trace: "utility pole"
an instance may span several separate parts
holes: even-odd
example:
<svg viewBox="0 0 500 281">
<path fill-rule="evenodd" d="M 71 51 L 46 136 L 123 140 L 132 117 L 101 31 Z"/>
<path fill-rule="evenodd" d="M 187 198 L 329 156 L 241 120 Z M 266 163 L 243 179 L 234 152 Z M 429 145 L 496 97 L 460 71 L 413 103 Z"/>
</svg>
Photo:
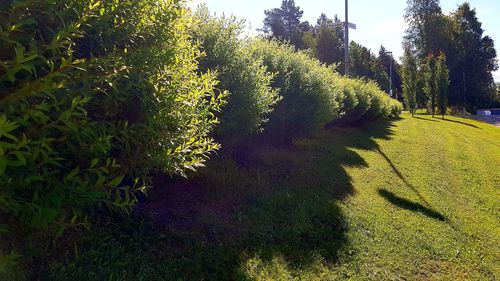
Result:
<svg viewBox="0 0 500 281">
<path fill-rule="evenodd" d="M 350 67 L 349 48 L 349 34 L 348 7 L 348 0 L 345 0 L 345 21 L 344 25 L 345 31 L 345 43 L 344 41 L 345 47 L 345 75 L 348 76 L 350 75 Z"/>
<path fill-rule="evenodd" d="M 350 28 L 355 30 L 356 28 L 356 24 L 348 22 L 348 0 L 345 0 L 345 22 L 335 23 L 334 26 L 337 27 L 343 27 L 344 29 L 344 39 L 345 59 L 344 61 L 345 65 L 345 75 L 348 76 L 350 75 L 350 66 L 349 45 L 349 30 Z"/>
<path fill-rule="evenodd" d="M 348 18 L 348 0 L 345 0 L 345 22 L 338 23 L 333 26 L 338 27 L 343 27 L 344 29 L 344 39 L 345 59 L 344 61 L 345 65 L 345 75 L 348 76 L 350 75 L 350 66 L 349 45 L 349 29 L 356 29 L 356 25 L 352 23 L 349 23 Z"/>
</svg>

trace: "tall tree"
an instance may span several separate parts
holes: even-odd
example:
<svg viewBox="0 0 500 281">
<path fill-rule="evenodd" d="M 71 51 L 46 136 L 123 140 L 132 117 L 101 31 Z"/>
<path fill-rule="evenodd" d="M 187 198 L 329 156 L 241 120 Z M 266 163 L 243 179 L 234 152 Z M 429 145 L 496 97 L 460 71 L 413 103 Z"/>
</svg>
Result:
<svg viewBox="0 0 500 281">
<path fill-rule="evenodd" d="M 377 58 L 370 50 L 363 46 L 353 41 L 352 41 L 350 45 L 350 49 L 351 75 L 354 77 L 362 77 L 373 80 L 383 89 L 389 89 L 389 78 L 386 72 L 383 67 L 379 62 Z"/>
<path fill-rule="evenodd" d="M 437 99 L 438 99 L 437 106 L 438 104 L 438 113 L 441 114 L 443 119 L 447 109 L 448 85 L 449 87 L 449 72 L 446 63 L 446 55 L 442 52 L 437 59 L 436 72 Z"/>
<path fill-rule="evenodd" d="M 408 25 L 406 32 L 405 41 L 409 42 L 414 51 L 416 51 L 422 59 L 429 53 L 431 52 L 435 54 L 442 50 L 446 50 L 448 46 L 445 17 L 442 13 L 439 0 L 407 0 L 407 6 L 405 15 L 405 19 Z"/>
<path fill-rule="evenodd" d="M 478 20 L 475 9 L 471 9 L 469 3 L 464 3 L 449 17 L 452 22 L 452 47 L 447 57 L 451 59 L 448 63 L 450 71 L 450 104 L 462 108 L 473 111 L 479 107 L 489 107 L 496 99 L 494 83 L 492 72 L 498 69 L 498 65 L 493 40 L 487 36 L 483 36 L 482 24 Z"/>
<path fill-rule="evenodd" d="M 424 90 L 427 96 L 428 100 L 427 105 L 428 111 L 434 118 L 435 112 L 437 99 L 436 70 L 436 60 L 435 56 L 430 52 L 424 61 L 425 62 L 424 67 L 424 76 L 425 86 Z"/>
<path fill-rule="evenodd" d="M 395 57 L 388 55 L 385 47 L 381 45 L 378 55 L 378 61 L 383 67 L 388 76 L 391 77 L 391 60 L 392 62 L 392 86 L 395 90 L 395 94 L 396 98 L 401 97 L 402 99 L 402 95 L 398 95 L 398 93 L 402 93 L 402 87 L 401 68 L 400 64 L 393 58 Z"/>
<path fill-rule="evenodd" d="M 343 59 L 344 49 L 343 45 L 344 37 L 342 30 L 340 27 L 335 26 L 335 24 L 341 22 L 336 16 L 334 20 L 328 18 L 324 13 L 318 18 L 317 24 L 315 28 L 316 36 L 316 43 L 317 43 L 315 52 L 318 59 L 324 63 L 328 64 L 341 63 Z"/>
<path fill-rule="evenodd" d="M 302 44 L 302 36 L 300 28 L 303 12 L 298 5 L 297 7 L 294 0 L 283 0 L 280 8 L 275 8 L 271 10 L 265 10 L 265 15 L 263 31 L 268 34 L 283 41 L 287 41 L 299 48 Z"/>
<path fill-rule="evenodd" d="M 417 103 L 416 96 L 417 98 L 418 81 L 418 77 L 417 58 L 414 56 L 409 48 L 405 48 L 404 52 L 402 70 L 402 77 L 403 83 L 402 87 L 405 103 L 407 107 L 413 116 L 417 108 Z"/>
</svg>

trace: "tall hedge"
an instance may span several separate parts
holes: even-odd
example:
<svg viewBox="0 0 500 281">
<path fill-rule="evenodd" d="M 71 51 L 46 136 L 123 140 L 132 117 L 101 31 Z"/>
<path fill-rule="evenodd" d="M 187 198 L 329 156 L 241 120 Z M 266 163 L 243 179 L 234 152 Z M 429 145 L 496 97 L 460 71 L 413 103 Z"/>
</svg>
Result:
<svg viewBox="0 0 500 281">
<path fill-rule="evenodd" d="M 379 87 L 374 81 L 368 81 L 361 79 L 353 79 L 342 77 L 339 82 L 344 86 L 347 98 L 344 101 L 342 109 L 343 115 L 338 121 L 349 124 L 372 121 L 381 118 L 397 118 L 401 113 L 403 108 L 401 103 L 390 97 L 383 91 Z"/>
<path fill-rule="evenodd" d="M 318 60 L 313 58 L 307 52 L 295 51 L 293 47 L 280 43 L 263 39 L 256 39 L 252 44 L 252 53 L 255 59 L 262 59 L 265 65 L 275 76 L 271 85 L 279 90 L 279 94 L 282 99 L 270 116 L 269 130 L 288 141 L 294 138 L 310 134 L 316 130 L 323 128 L 328 124 L 341 120 L 345 123 L 351 123 L 363 121 L 370 121 L 380 118 L 398 117 L 401 112 L 403 106 L 397 101 L 391 98 L 382 91 L 376 83 L 359 79 L 352 79 L 340 76 L 334 69 L 321 64 Z"/>
<path fill-rule="evenodd" d="M 191 32 L 193 38 L 199 42 L 204 55 L 199 59 L 201 72 L 211 71 L 216 72 L 219 83 L 218 88 L 228 92 L 228 102 L 220 115 L 221 122 L 216 131 L 217 140 L 221 141 L 223 145 L 234 145 L 245 141 L 250 136 L 261 132 L 279 98 L 276 90 L 270 86 L 273 76 L 263 64 L 261 60 L 252 57 L 248 47 L 248 40 L 244 37 L 245 23 L 233 17 L 211 15 L 206 6 L 200 6 L 194 15 L 196 23 Z"/>
<path fill-rule="evenodd" d="M 273 41 L 258 39 L 252 43 L 252 53 L 255 59 L 261 59 L 270 71 L 275 74 L 272 84 L 273 87 L 277 88 L 282 99 L 278 104 L 270 117 L 269 129 L 280 136 L 286 138 L 303 136 L 321 128 L 330 121 L 340 116 L 340 102 L 344 100 L 342 90 L 333 83 L 337 75 L 332 69 L 322 65 L 319 61 L 314 59 L 308 54 L 304 52 L 297 52 L 293 47 Z"/>
<path fill-rule="evenodd" d="M 209 136 L 218 119 L 214 115 L 221 107 L 223 96 L 213 91 L 216 82 L 211 74 L 198 74 L 196 61 L 200 53 L 187 34 L 191 21 L 186 17 L 180 0 L 131 0 L 125 1 L 103 0 L 5 0 L 0 3 L 0 217 L 9 223 L 17 223 L 61 232 L 64 227 L 78 220 L 84 214 L 100 205 L 125 211 L 135 202 L 134 194 L 147 188 L 151 171 L 161 171 L 171 174 L 183 174 L 185 170 L 198 168 L 210 152 L 219 147 Z"/>
</svg>

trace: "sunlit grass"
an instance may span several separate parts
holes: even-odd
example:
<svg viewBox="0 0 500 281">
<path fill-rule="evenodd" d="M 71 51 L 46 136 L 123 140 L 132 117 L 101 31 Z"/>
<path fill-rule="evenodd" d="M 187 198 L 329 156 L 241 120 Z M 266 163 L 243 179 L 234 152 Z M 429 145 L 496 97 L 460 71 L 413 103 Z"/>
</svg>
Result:
<svg viewBox="0 0 500 281">
<path fill-rule="evenodd" d="M 291 148 L 259 147 L 241 164 L 223 155 L 206 170 L 203 177 L 185 184 L 196 186 L 200 193 L 195 196 L 196 202 L 177 213 L 169 209 L 167 201 L 161 192 L 151 195 L 150 204 L 164 206 L 171 215 L 167 220 L 158 221 L 158 212 L 151 213 L 151 217 L 116 223 L 97 228 L 90 237 L 80 243 L 80 256 L 64 266 L 53 266 L 52 277 L 68 280 L 105 280 L 247 280 L 423 280 L 494 280 L 499 278 L 500 242 L 500 129 L 477 121 L 447 116 L 446 120 L 418 114 L 414 119 L 406 113 L 400 121 L 370 123 L 360 128 L 342 128 L 321 132 L 312 138 L 299 140 Z"/>
</svg>

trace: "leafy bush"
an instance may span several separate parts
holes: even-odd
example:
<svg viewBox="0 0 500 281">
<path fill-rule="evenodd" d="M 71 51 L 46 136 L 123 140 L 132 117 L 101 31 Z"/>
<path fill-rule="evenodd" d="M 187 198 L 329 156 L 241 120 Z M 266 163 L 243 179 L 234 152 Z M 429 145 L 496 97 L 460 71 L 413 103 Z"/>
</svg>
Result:
<svg viewBox="0 0 500 281">
<path fill-rule="evenodd" d="M 296 52 L 293 47 L 273 41 L 261 40 L 255 40 L 251 45 L 254 58 L 261 59 L 270 71 L 275 74 L 272 86 L 279 89 L 282 98 L 271 115 L 269 123 L 269 127 L 273 132 L 282 137 L 294 137 L 303 136 L 321 128 L 330 121 L 340 116 L 340 103 L 343 99 L 343 92 L 335 83 L 337 74 L 332 69 L 322 65 L 319 61 L 312 58 L 306 52 Z"/>
<path fill-rule="evenodd" d="M 134 195 L 136 191 L 143 191 L 148 184 L 151 171 L 160 170 L 170 174 L 183 174 L 186 169 L 194 169 L 202 164 L 208 153 L 219 147 L 208 136 L 217 120 L 215 113 L 221 105 L 223 97 L 212 90 L 216 83 L 211 73 L 198 75 L 196 60 L 200 53 L 185 31 L 191 21 L 186 17 L 179 1 L 134 0 L 126 1 L 37 0 L 29 1 L 8 0 L 0 2 L 0 129 L 0 212 L 13 219 L 7 223 L 19 222 L 33 227 L 56 230 L 59 235 L 67 224 L 73 223 L 87 211 L 101 204 L 125 211 L 135 202 Z"/>
<path fill-rule="evenodd" d="M 0 280 L 9 280 L 13 281 L 22 280 L 28 280 L 25 275 L 22 269 L 19 265 L 21 260 L 21 256 L 17 252 L 13 251 L 7 254 L 3 253 L 0 249 Z"/>
<path fill-rule="evenodd" d="M 350 102 L 344 103 L 343 110 L 344 114 L 341 119 L 345 123 L 352 123 L 357 121 L 361 119 L 367 111 L 371 108 L 372 104 L 372 90 L 374 90 L 373 85 L 369 86 L 362 80 L 358 79 L 351 79 L 343 77 L 340 81 L 348 90 L 345 91 L 350 92 L 354 96 L 352 99 L 356 102 Z"/>
<path fill-rule="evenodd" d="M 269 86 L 273 77 L 263 65 L 261 60 L 252 58 L 245 41 L 242 37 L 245 26 L 244 22 L 238 20 L 234 17 L 227 17 L 223 16 L 218 18 L 210 14 L 206 6 L 200 6 L 195 14 L 196 25 L 191 31 L 193 38 L 199 41 L 205 54 L 200 60 L 200 71 L 204 72 L 209 71 L 217 72 L 217 77 L 220 82 L 218 88 L 229 91 L 228 102 L 221 114 L 221 122 L 216 131 L 219 140 L 226 144 L 232 144 L 240 142 L 250 135 L 260 132 L 274 106 L 278 100 L 277 92 Z"/>
<path fill-rule="evenodd" d="M 365 122 L 375 120 L 379 118 L 396 118 L 402 113 L 402 104 L 396 100 L 389 97 L 386 93 L 382 91 L 376 83 L 372 81 L 367 81 L 360 79 L 351 79 L 342 77 L 340 83 L 345 86 L 346 98 L 341 111 L 346 112 L 338 122 L 347 123 Z"/>
<path fill-rule="evenodd" d="M 361 121 L 370 121 L 378 118 L 397 117 L 401 111 L 401 104 L 388 96 L 373 82 L 342 77 L 332 69 L 322 64 L 305 52 L 296 52 L 293 47 L 275 42 L 260 39 L 253 42 L 252 47 L 252 53 L 256 59 L 262 59 L 267 68 L 276 75 L 271 85 L 280 89 L 279 93 L 282 98 L 270 118 L 269 126 L 272 131 L 286 140 L 306 135 L 331 123 L 341 120 L 345 123 L 351 123 Z"/>
</svg>

